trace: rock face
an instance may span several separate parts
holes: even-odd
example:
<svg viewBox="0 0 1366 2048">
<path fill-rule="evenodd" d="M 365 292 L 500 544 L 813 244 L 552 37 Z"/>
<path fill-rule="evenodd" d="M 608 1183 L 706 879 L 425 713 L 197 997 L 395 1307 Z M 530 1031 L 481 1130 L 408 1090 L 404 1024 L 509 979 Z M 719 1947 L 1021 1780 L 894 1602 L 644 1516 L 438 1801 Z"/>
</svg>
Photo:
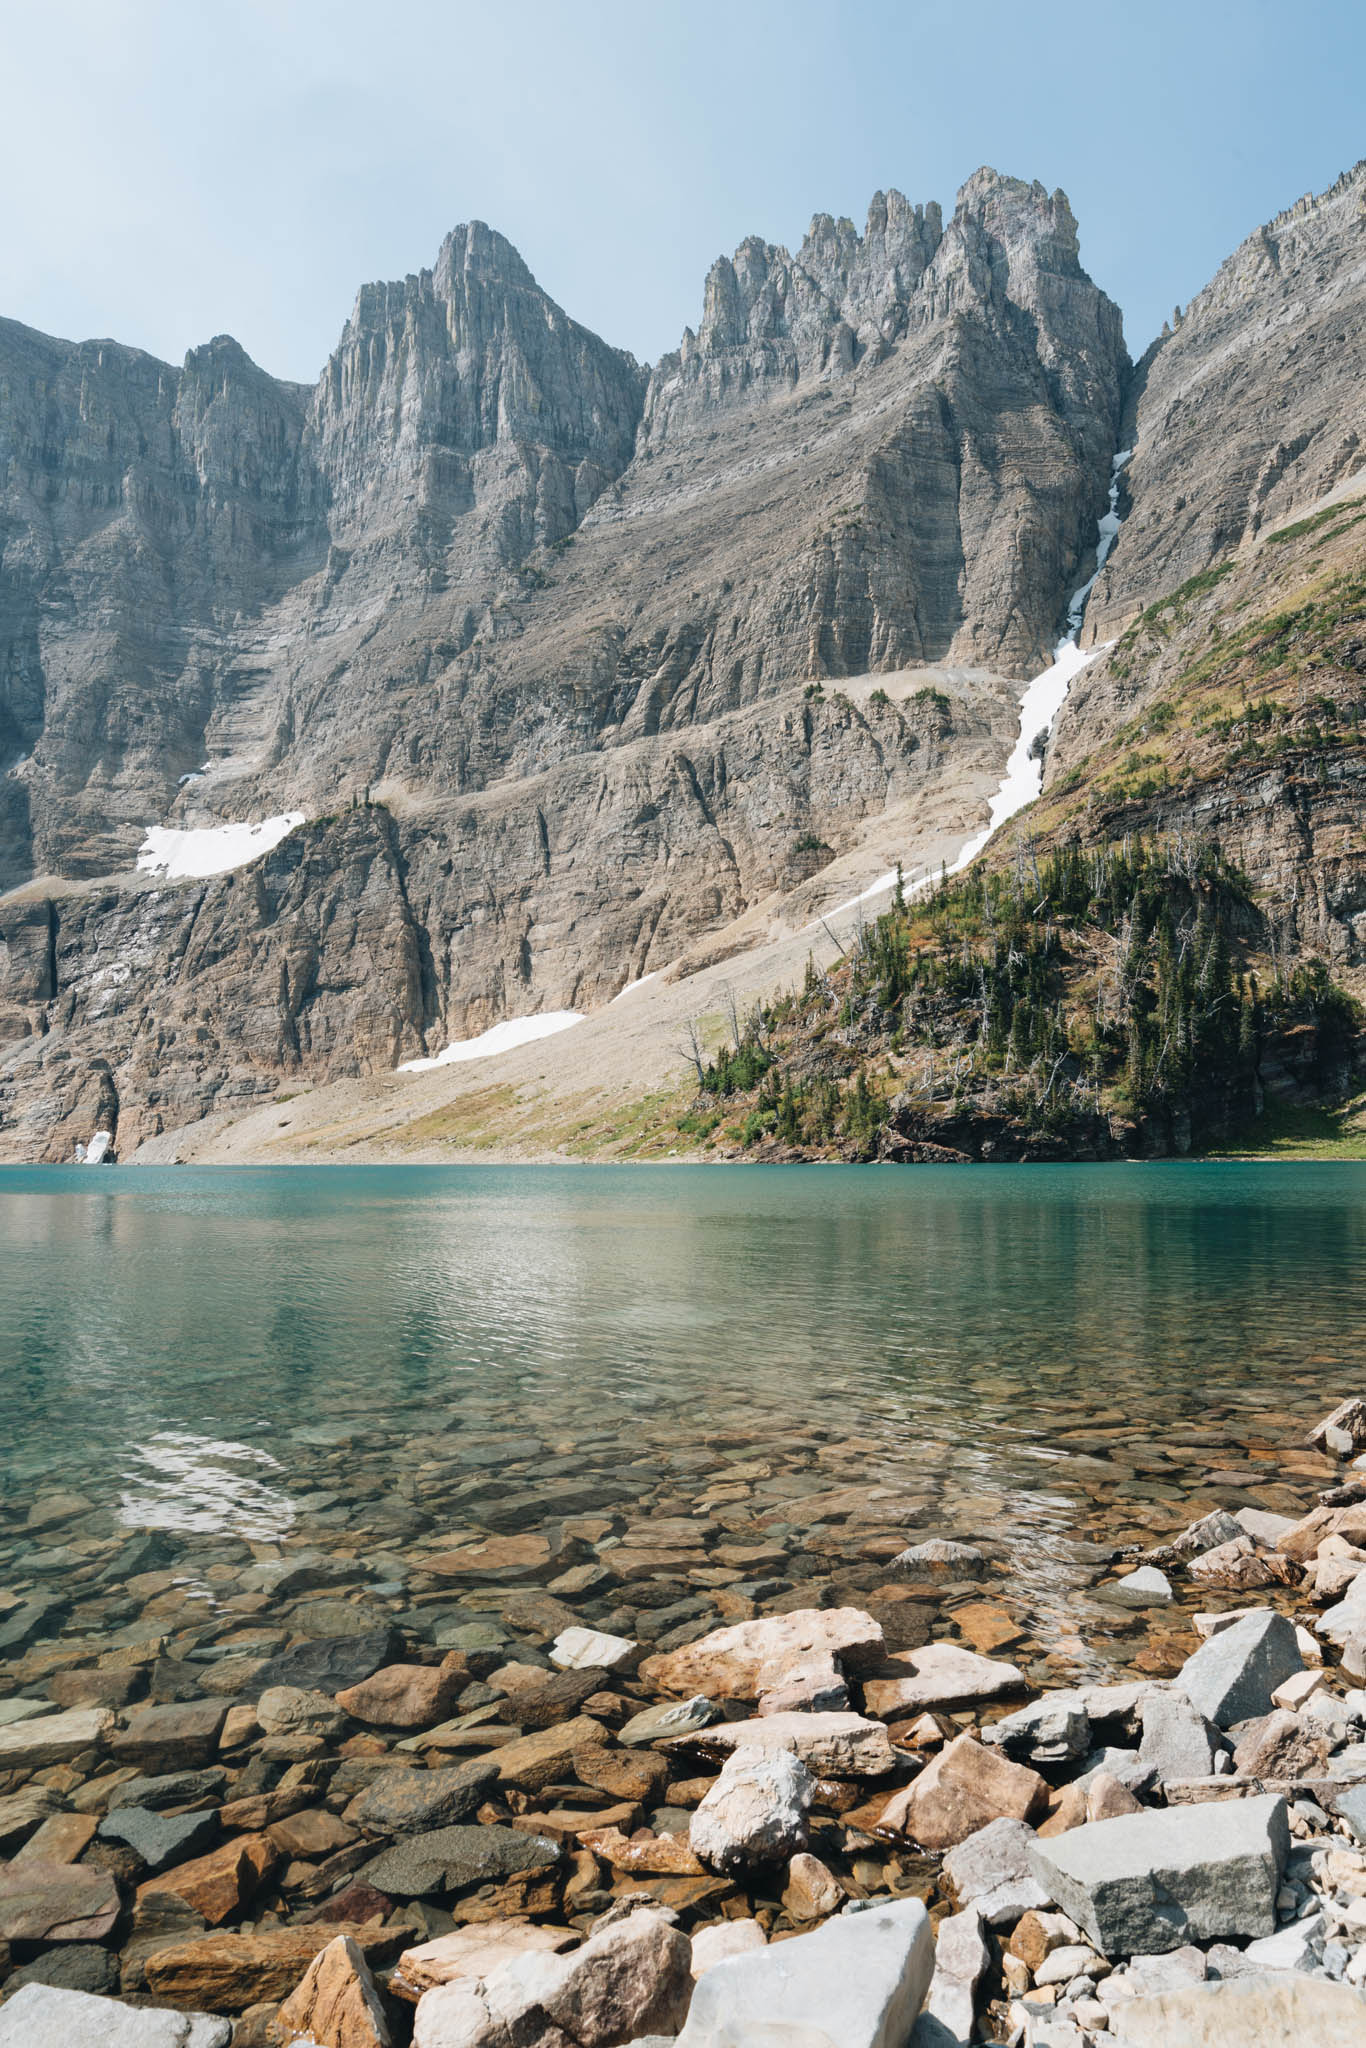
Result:
<svg viewBox="0 0 1366 2048">
<path fill-rule="evenodd" d="M 1087 608 L 1087 642 L 1112 640 L 1132 615 L 1212 564 L 1247 537 L 1282 522 L 1366 465 L 1366 166 L 1360 163 L 1323 195 L 1304 198 L 1248 237 L 1139 365 L 1125 425 L 1125 443 L 1135 449 L 1124 476 L 1130 508 Z"/>
<path fill-rule="evenodd" d="M 277 383 L 222 336 L 174 368 L 112 343 L 71 344 L 0 325 L 0 885 L 26 885 L 4 908 L 0 1037 L 21 1047 L 5 1108 L 18 1156 L 67 1157 L 99 1120 L 124 1148 L 279 1081 L 376 1072 L 510 1015 L 601 1001 L 802 873 L 795 846 L 841 847 L 861 821 L 1005 751 L 991 716 L 999 686 L 1040 666 L 1104 495 L 1127 369 L 1118 312 L 1084 273 L 1065 196 L 982 170 L 964 187 L 952 216 L 877 194 L 864 232 L 819 216 L 796 256 L 752 239 L 711 273 L 700 328 L 649 375 L 554 306 L 505 240 L 477 222 L 454 231 L 429 272 L 365 290 L 315 391 Z M 315 821 L 245 873 L 157 887 L 128 878 L 148 821 L 197 827 L 300 811 Z M 806 704 L 803 685 L 937 661 L 970 665 L 966 703 L 948 726 L 933 704 L 866 718 L 838 700 Z M 349 813 L 369 789 L 387 808 Z M 30 887 L 46 874 L 84 887 Z"/>
</svg>

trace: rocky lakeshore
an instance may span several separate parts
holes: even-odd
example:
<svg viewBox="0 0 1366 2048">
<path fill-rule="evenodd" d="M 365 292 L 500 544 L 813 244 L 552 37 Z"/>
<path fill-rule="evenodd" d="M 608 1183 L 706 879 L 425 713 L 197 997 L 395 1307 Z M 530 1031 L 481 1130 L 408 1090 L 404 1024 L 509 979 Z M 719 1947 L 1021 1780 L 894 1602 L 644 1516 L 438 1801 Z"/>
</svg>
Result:
<svg viewBox="0 0 1366 2048">
<path fill-rule="evenodd" d="M 1129 1475 L 1067 1547 L 1073 1605 L 1020 1609 L 1004 1541 L 965 1535 L 966 1515 L 878 1482 L 878 1446 L 815 1422 L 769 1443 L 740 1431 L 685 1451 L 648 1494 L 526 1435 L 474 1457 L 438 1436 L 410 1445 L 411 1485 L 348 1515 L 326 1479 L 352 1457 L 345 1423 L 311 1428 L 319 1482 L 308 1544 L 241 1490 L 239 1536 L 118 1525 L 75 1488 L 9 1505 L 2 1530 L 0 1759 L 0 2048 L 106 2041 L 120 2048 L 610 2048 L 632 2042 L 695 2048 L 946 2048 L 975 2040 L 1048 2048 L 1154 2043 L 1360 2042 L 1366 2032 L 1366 1400 L 1348 1399 L 1303 1442 L 1218 1452 L 1194 1494 L 1134 1479 L 1162 1462 L 1126 1440 Z"/>
</svg>

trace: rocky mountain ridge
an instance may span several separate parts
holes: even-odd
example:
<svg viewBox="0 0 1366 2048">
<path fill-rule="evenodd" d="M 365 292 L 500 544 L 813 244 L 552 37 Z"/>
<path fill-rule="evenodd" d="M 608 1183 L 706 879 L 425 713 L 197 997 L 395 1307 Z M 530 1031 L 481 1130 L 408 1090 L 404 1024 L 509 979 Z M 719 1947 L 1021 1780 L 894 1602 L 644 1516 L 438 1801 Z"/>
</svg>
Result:
<svg viewBox="0 0 1366 2048">
<path fill-rule="evenodd" d="M 512 247 L 478 222 L 449 236 L 431 272 L 364 290 L 315 391 L 275 383 L 222 337 L 174 369 L 112 344 L 66 344 L 0 325 L 0 853 L 5 1142 L 24 1156 L 66 1157 L 95 1097 L 140 1138 L 300 1079 L 375 1073 L 511 1015 L 603 1003 L 641 974 L 675 971 L 767 904 L 833 902 L 850 860 L 884 811 L 908 871 L 939 858 L 946 804 L 971 835 L 1012 742 L 1011 700 L 1046 661 L 1089 553 L 1118 445 L 1137 440 L 1125 481 L 1127 524 L 1092 597 L 1092 635 L 1233 524 L 1250 473 L 1263 508 L 1296 502 L 1349 462 L 1361 390 L 1354 333 L 1339 345 L 1360 281 L 1360 172 L 1273 226 L 1230 262 L 1173 335 L 1131 372 L 1117 309 L 1083 272 L 1066 197 L 983 169 L 964 186 L 952 216 L 878 193 L 863 231 L 818 215 L 796 255 L 753 238 L 712 267 L 698 329 L 650 372 L 579 327 L 541 292 Z M 195 828 L 289 811 L 313 821 L 253 868 L 200 884 L 153 885 L 129 872 L 148 822 Z M 1256 453 L 1289 403 L 1297 426 L 1270 468 Z M 949 684 L 869 690 L 929 663 Z M 1208 433 L 1173 430 L 1191 404 Z M 1282 337 L 1248 347 L 1244 325 Z M 1318 378 L 1295 375 L 1301 345 Z"/>
</svg>

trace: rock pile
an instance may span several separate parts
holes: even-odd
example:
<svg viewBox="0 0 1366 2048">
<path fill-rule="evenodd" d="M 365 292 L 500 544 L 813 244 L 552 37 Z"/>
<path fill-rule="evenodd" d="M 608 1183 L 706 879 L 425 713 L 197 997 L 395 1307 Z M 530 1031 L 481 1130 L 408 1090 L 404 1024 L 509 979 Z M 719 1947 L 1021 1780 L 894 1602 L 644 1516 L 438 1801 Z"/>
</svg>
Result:
<svg viewBox="0 0 1366 2048">
<path fill-rule="evenodd" d="M 491 1585 L 495 1606 L 451 1608 L 428 1635 L 398 1624 L 376 1597 L 342 1598 L 346 1560 L 279 1546 L 242 1576 L 233 1628 L 208 1659 L 170 1655 L 166 1632 L 115 1631 L 100 1652 L 21 1620 L 38 1603 L 12 1599 L 15 1691 L 0 1706 L 0 2048 L 99 2040 L 131 2048 L 602 2048 L 676 2040 L 679 2048 L 946 2048 L 978 2038 L 1049 2048 L 1157 2041 L 1360 2041 L 1366 2031 L 1366 1485 L 1356 1468 L 1299 1514 L 1210 1511 L 1097 1589 L 1125 1614 L 1177 1615 L 1127 1676 L 1041 1690 L 1025 1667 L 944 1637 L 907 1642 L 894 1580 L 869 1606 L 783 1597 L 718 1629 L 691 1616 L 648 1642 L 573 1619 L 576 1590 L 666 1584 L 679 1559 L 719 1599 L 763 1556 L 717 1565 L 684 1514 L 602 1542 L 612 1518 L 574 1510 L 553 1533 L 507 1526 L 422 1551 L 429 1579 Z M 996 1649 L 986 1551 L 933 1539 L 880 1555 L 932 1604 Z M 154 1566 L 123 1581 L 141 1631 L 184 1600 L 173 1574 Z M 1348 1402 L 1315 1433 L 1316 1445 L 1365 1469 L 1366 1409 Z M 283 1585 L 295 1627 L 256 1621 Z"/>
</svg>

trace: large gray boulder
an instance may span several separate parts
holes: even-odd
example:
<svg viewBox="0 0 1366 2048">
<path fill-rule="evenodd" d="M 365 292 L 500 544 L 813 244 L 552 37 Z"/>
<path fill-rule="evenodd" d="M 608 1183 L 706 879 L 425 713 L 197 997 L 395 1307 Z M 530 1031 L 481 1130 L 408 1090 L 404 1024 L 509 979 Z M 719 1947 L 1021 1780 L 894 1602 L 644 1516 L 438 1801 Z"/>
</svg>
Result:
<svg viewBox="0 0 1366 2048">
<path fill-rule="evenodd" d="M 1196 1807 L 1143 1812 L 1091 1823 L 1029 1847 L 1030 1862 L 1040 1882 L 1108 1957 L 1161 1953 L 1191 1942 L 1226 1937 L 1256 1938 L 1276 1931 L 1276 1895 L 1290 1846 L 1286 1802 L 1275 1794 Z"/>
<path fill-rule="evenodd" d="M 131 2008 L 114 1999 L 29 1983 L 0 2009 L 0 2048 L 86 2048 L 178 2048 L 228 2048 L 232 2032 L 231 2021 L 207 2015 L 156 2008 Z"/>
<path fill-rule="evenodd" d="M 1222 1728 L 1271 1712 L 1273 1691 L 1303 1666 L 1293 1623 L 1273 1609 L 1252 1610 L 1234 1624 L 1210 1637 L 1184 1664 L 1174 1683 L 1201 1713 Z"/>
<path fill-rule="evenodd" d="M 846 1911 L 811 1934 L 719 1962 L 697 1982 L 687 2023 L 676 2048 L 750 2048 L 758 2040 L 773 2048 L 904 2048 L 927 1992 L 934 1970 L 934 1943 L 925 1909 L 918 1901 L 899 1901 L 863 1911 Z"/>
<path fill-rule="evenodd" d="M 1216 1757 L 1224 1747 L 1218 1728 L 1181 1692 L 1154 1692 L 1143 1703 L 1141 1711 L 1142 1736 L 1139 1751 L 1139 1762 L 1164 1784 L 1171 1780 L 1204 1777 L 1214 1774 Z"/>
<path fill-rule="evenodd" d="M 1197 1985 L 1152 1998 L 1140 1998 L 1113 2008 L 1111 2024 L 1123 2048 L 1359 2048 L 1366 2039 L 1366 1999 L 1346 1985 L 1289 1972 Z"/>
</svg>

